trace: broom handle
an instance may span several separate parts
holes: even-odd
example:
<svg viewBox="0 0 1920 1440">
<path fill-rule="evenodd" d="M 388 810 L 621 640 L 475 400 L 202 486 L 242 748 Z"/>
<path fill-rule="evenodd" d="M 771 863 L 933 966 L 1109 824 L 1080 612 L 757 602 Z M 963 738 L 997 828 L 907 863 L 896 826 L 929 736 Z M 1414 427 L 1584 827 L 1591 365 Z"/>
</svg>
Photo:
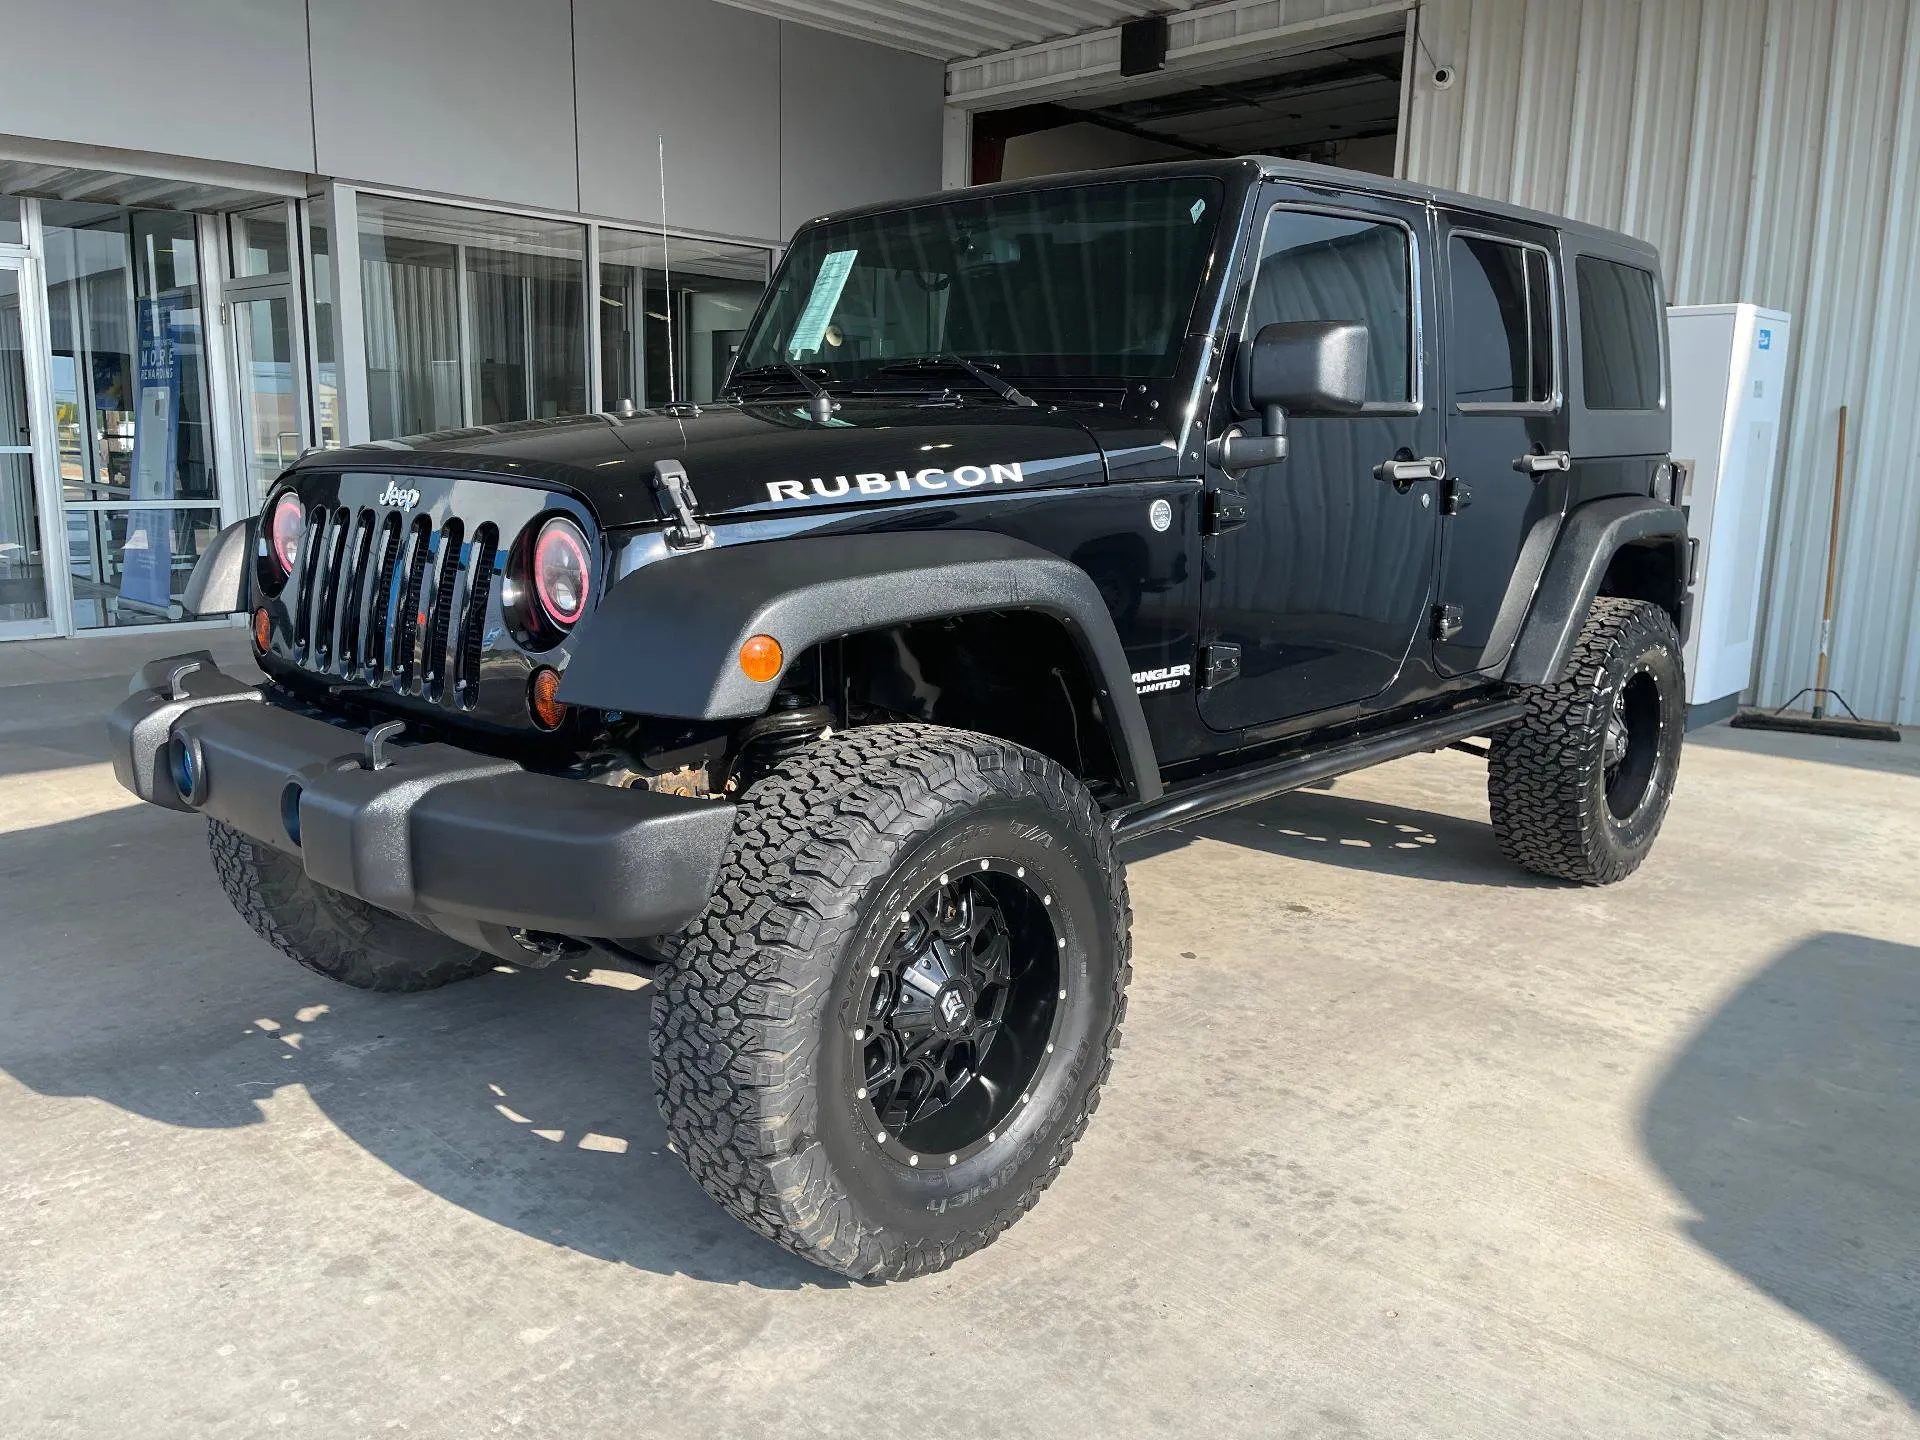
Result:
<svg viewBox="0 0 1920 1440">
<path fill-rule="evenodd" d="M 1842 514 L 1842 495 L 1848 422 L 1848 406 L 1840 406 L 1836 450 L 1832 510 L 1827 571 L 1813 711 L 1814 718 L 1822 717 L 1827 687 L 1837 562 Z"/>
</svg>

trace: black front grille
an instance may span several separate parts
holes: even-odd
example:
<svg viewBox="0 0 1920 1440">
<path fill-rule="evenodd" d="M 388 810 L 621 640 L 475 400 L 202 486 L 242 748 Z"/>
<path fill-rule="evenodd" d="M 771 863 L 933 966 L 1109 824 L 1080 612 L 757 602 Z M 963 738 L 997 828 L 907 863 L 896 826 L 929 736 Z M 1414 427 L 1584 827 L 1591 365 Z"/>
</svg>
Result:
<svg viewBox="0 0 1920 1440">
<path fill-rule="evenodd" d="M 478 701 L 480 661 L 498 551 L 499 529 L 489 522 L 469 529 L 459 517 L 449 518 L 436 530 L 424 514 L 408 522 L 400 511 L 315 505 L 309 510 L 305 538 L 286 603 L 293 626 L 292 660 L 311 673 L 424 698 L 450 708 L 472 710 Z"/>
</svg>

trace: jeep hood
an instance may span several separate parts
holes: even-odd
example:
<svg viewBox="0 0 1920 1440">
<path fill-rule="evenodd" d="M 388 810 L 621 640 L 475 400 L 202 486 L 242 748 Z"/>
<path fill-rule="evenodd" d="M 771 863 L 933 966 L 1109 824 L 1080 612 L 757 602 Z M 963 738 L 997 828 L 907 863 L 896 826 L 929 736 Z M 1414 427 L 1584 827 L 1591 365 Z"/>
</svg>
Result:
<svg viewBox="0 0 1920 1440">
<path fill-rule="evenodd" d="M 298 467 L 397 473 L 454 471 L 542 481 L 573 491 L 608 528 L 657 522 L 662 517 L 651 482 L 656 461 L 675 458 L 685 467 L 703 518 L 892 503 L 935 494 L 1100 484 L 1107 479 L 1109 456 L 1080 416 L 1059 410 L 991 405 L 848 401 L 823 425 L 792 404 L 718 405 L 682 416 L 647 411 L 628 417 L 606 414 L 448 431 L 313 454 Z M 1142 435 L 1130 428 L 1128 454 L 1140 455 Z M 1156 443 L 1149 448 L 1172 458 L 1170 449 Z"/>
</svg>

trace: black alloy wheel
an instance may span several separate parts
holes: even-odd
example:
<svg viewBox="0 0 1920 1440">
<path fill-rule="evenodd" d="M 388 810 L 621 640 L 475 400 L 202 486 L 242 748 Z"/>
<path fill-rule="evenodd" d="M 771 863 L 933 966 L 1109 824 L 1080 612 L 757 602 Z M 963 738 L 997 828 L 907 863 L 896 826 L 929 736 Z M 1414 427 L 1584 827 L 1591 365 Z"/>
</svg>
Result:
<svg viewBox="0 0 1920 1440">
<path fill-rule="evenodd" d="M 1603 748 L 1603 775 L 1608 809 L 1616 821 L 1628 820 L 1644 802 L 1660 759 L 1663 718 L 1659 682 L 1643 662 L 1617 689 L 1607 724 Z"/>
<path fill-rule="evenodd" d="M 851 1039 L 855 1052 L 856 1097 L 873 1116 L 875 1142 L 906 1163 L 954 1164 L 997 1139 L 997 1126 L 1030 1095 L 1029 1086 L 1053 1048 L 1057 1001 L 1064 1000 L 1059 953 L 1066 943 L 1047 919 L 1053 898 L 1029 885 L 1025 866 L 983 858 L 964 874 L 943 876 L 901 913 L 885 957 L 869 967 Z"/>
</svg>

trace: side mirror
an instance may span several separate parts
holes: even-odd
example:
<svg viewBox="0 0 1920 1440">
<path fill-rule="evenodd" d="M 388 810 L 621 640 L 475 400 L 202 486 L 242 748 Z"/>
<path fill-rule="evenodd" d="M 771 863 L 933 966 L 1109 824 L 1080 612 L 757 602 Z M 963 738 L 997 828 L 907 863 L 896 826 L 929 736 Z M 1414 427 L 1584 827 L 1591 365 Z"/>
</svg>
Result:
<svg viewBox="0 0 1920 1440">
<path fill-rule="evenodd" d="M 1299 321 L 1274 323 L 1262 327 L 1242 353 L 1234 375 L 1235 400 L 1240 411 L 1261 410 L 1265 434 L 1255 436 L 1229 434 L 1216 442 L 1215 463 L 1230 472 L 1284 460 L 1287 454 L 1286 415 L 1313 417 L 1353 414 L 1365 404 L 1369 339 L 1367 326 L 1353 322 Z"/>
</svg>

